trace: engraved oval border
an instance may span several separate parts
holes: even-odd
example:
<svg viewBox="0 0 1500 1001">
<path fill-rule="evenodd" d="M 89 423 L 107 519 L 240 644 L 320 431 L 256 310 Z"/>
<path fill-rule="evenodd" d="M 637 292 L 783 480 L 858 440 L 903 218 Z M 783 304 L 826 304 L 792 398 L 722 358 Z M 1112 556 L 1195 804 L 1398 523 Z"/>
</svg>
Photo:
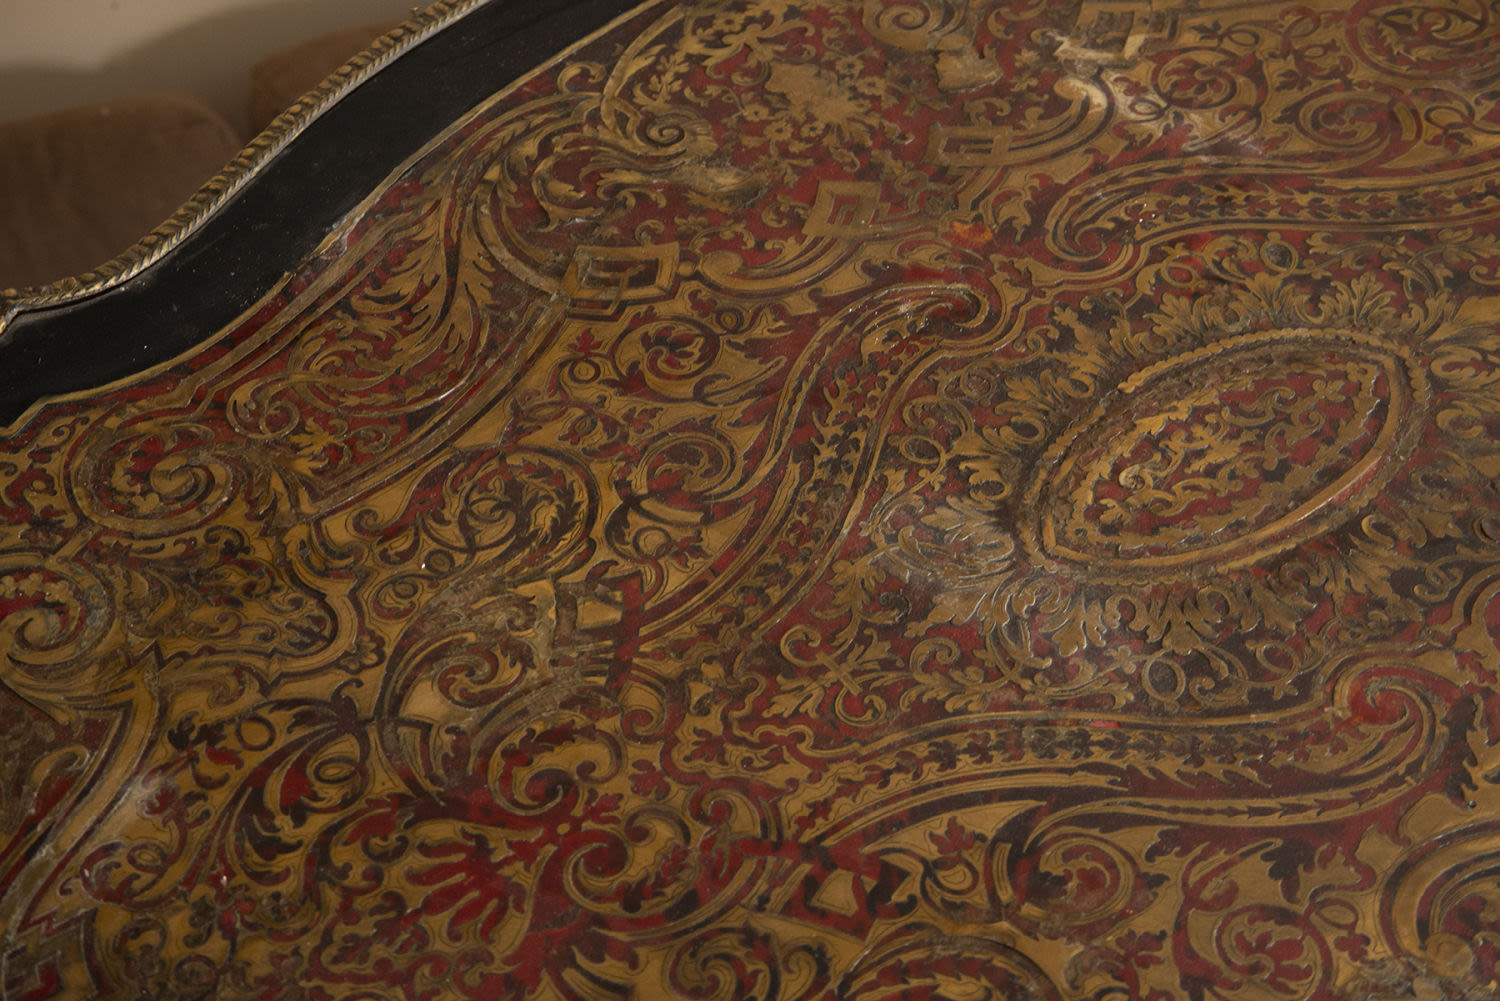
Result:
<svg viewBox="0 0 1500 1001">
<path fill-rule="evenodd" d="M 1407 347 L 1373 334 L 1342 328 L 1282 328 L 1236 336 L 1166 359 L 1134 373 L 1106 395 L 1083 419 L 1073 422 L 1052 439 L 1036 465 L 1019 507 L 1020 540 L 1031 561 L 1060 572 L 1118 579 L 1162 579 L 1244 567 L 1317 536 L 1352 508 L 1361 506 L 1388 481 L 1413 443 L 1428 393 L 1426 373 Z M 1270 523 L 1228 541 L 1183 552 L 1150 557 L 1124 558 L 1081 553 L 1057 544 L 1048 489 L 1066 475 L 1076 457 L 1075 445 L 1124 401 L 1177 370 L 1185 370 L 1210 358 L 1285 343 L 1296 345 L 1309 340 L 1329 342 L 1380 364 L 1390 385 L 1389 412 L 1372 447 L 1338 479 Z"/>
</svg>

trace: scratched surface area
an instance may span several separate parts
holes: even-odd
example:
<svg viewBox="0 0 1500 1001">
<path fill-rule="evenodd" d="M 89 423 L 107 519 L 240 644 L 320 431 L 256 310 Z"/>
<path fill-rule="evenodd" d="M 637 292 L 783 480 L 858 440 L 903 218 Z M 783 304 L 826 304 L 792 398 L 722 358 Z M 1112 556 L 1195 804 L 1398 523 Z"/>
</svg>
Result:
<svg viewBox="0 0 1500 1001">
<path fill-rule="evenodd" d="M 456 122 L 243 319 L 178 360 L 110 387 L 35 407 L 0 437 L 0 998 L 21 999 L 534 999 L 1168 1001 L 1483 1001 L 1500 995 L 1500 14 L 1476 0 L 1291 4 L 1008 0 L 734 0 L 646 7 Z"/>
</svg>

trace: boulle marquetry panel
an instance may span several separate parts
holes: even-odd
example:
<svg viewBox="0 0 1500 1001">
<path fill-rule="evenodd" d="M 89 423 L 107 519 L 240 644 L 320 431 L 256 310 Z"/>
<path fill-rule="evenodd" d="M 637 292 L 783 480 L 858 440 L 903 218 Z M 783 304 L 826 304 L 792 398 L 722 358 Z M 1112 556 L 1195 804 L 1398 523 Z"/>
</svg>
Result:
<svg viewBox="0 0 1500 1001">
<path fill-rule="evenodd" d="M 744 0 L 643 6 L 447 124 L 240 317 L 186 353 L 106 386 L 37 402 L 0 439 L 0 980 L 5 998 L 526 998 L 1480 1001 L 1500 996 L 1500 691 L 1500 11 L 1480 3 L 1255 4 L 1150 0 Z"/>
</svg>

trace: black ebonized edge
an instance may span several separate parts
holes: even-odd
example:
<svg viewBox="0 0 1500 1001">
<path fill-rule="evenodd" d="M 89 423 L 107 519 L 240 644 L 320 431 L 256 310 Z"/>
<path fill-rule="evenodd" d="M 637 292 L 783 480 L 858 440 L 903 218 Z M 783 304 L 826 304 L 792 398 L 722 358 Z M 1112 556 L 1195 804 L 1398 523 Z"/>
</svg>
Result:
<svg viewBox="0 0 1500 1001">
<path fill-rule="evenodd" d="M 228 326 L 308 257 L 325 236 L 393 171 L 467 111 L 571 45 L 640 5 L 642 0 L 498 0 L 471 11 L 412 48 L 338 100 L 261 167 L 236 194 L 160 260 L 118 286 L 72 303 L 23 313 L 14 318 L 0 352 L 0 425 L 9 424 L 40 399 L 101 386 L 172 358 Z"/>
</svg>

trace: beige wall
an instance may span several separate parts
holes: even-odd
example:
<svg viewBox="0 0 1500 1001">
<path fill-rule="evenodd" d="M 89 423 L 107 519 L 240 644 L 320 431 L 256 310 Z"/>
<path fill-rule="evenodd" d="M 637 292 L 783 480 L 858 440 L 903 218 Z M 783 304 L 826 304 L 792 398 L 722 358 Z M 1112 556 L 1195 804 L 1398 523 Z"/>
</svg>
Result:
<svg viewBox="0 0 1500 1001">
<path fill-rule="evenodd" d="M 0 121 L 136 93 L 168 90 L 193 92 L 215 106 L 242 132 L 246 127 L 247 72 L 252 64 L 265 55 L 327 31 L 405 17 L 413 10 L 413 0 L 0 0 Z"/>
</svg>

